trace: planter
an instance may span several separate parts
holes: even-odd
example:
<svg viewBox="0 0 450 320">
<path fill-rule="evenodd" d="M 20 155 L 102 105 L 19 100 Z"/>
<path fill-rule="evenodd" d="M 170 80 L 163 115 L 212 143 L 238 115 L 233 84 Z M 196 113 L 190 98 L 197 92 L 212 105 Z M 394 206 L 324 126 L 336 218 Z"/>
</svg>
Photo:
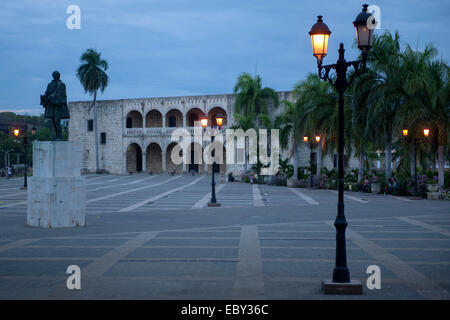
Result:
<svg viewBox="0 0 450 320">
<path fill-rule="evenodd" d="M 437 184 L 428 184 L 427 187 L 427 191 L 430 192 L 438 192 L 439 190 L 439 185 Z"/>
<path fill-rule="evenodd" d="M 290 187 L 297 187 L 298 185 L 298 180 L 291 178 L 289 179 L 287 179 L 287 186 Z"/>
<path fill-rule="evenodd" d="M 427 199 L 430 200 L 438 200 L 442 198 L 442 199 L 444 198 L 443 195 L 442 196 L 440 192 L 428 192 L 427 195 Z"/>
<path fill-rule="evenodd" d="M 371 186 L 371 193 L 380 193 L 381 187 L 381 183 L 372 183 Z"/>
</svg>

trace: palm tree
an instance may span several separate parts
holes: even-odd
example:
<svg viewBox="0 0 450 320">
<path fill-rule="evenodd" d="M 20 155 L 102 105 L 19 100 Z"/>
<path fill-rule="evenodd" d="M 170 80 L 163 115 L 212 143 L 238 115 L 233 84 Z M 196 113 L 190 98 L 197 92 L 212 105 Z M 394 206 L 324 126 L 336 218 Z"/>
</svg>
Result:
<svg viewBox="0 0 450 320">
<path fill-rule="evenodd" d="M 371 91 L 371 87 L 374 83 L 375 74 L 369 69 L 369 70 L 356 79 L 352 86 L 351 90 L 353 94 L 351 101 L 351 134 L 350 136 L 351 144 L 354 149 L 354 154 L 358 156 L 359 163 L 358 166 L 358 182 L 363 179 L 364 161 L 366 154 L 366 149 L 371 142 L 377 128 L 374 129 L 373 124 L 369 116 L 369 94 Z"/>
<path fill-rule="evenodd" d="M 269 110 L 269 102 L 271 102 L 276 109 L 279 104 L 278 95 L 274 89 L 267 87 L 262 88 L 262 78 L 257 75 L 254 77 L 247 73 L 242 73 L 238 78 L 234 88 L 234 93 L 236 94 L 235 107 L 235 112 L 246 117 L 252 114 L 256 116 L 263 114 L 268 114 Z"/>
<path fill-rule="evenodd" d="M 444 176 L 444 147 L 449 143 L 450 121 L 450 106 L 449 101 L 450 95 L 449 72 L 450 70 L 448 65 L 442 61 L 436 61 L 431 64 L 429 71 L 429 81 L 427 87 L 429 93 L 430 91 L 430 99 L 427 105 L 431 119 L 433 134 L 436 138 L 438 147 L 438 183 L 442 189 L 445 185 Z"/>
<path fill-rule="evenodd" d="M 438 53 L 436 48 L 430 44 L 422 51 L 416 51 L 407 45 L 402 56 L 405 79 L 403 86 L 406 99 L 401 112 L 401 122 L 419 131 L 425 126 L 428 126 L 431 130 L 430 142 L 426 144 L 431 146 L 432 153 L 431 160 L 435 163 L 435 155 L 437 150 L 438 156 L 438 182 L 441 187 L 445 186 L 444 177 L 444 148 L 448 142 L 448 137 L 450 129 L 450 107 L 449 102 L 450 88 L 448 80 L 449 76 L 449 67 L 444 61 L 435 59 Z M 422 149 L 429 149 L 425 146 L 418 146 Z"/>
<path fill-rule="evenodd" d="M 401 105 L 404 101 L 404 95 L 402 87 L 405 78 L 402 72 L 401 54 L 400 41 L 398 31 L 393 35 L 387 32 L 382 35 L 374 38 L 372 50 L 369 52 L 368 61 L 370 69 L 374 72 L 371 85 L 366 87 L 370 89 L 368 100 L 370 104 L 369 115 L 372 122 L 377 124 L 377 132 L 382 134 L 374 136 L 376 144 L 385 147 L 385 162 L 386 180 L 391 177 L 392 144 L 398 111 Z"/>
<path fill-rule="evenodd" d="M 300 105 L 296 102 L 285 100 L 281 102 L 285 105 L 285 112 L 274 120 L 280 127 L 280 145 L 284 150 L 291 146 L 289 157 L 293 157 L 293 169 L 294 167 L 293 178 L 294 180 L 298 180 L 298 169 L 299 165 L 298 152 L 298 144 L 301 143 L 303 134 L 303 117 L 304 113 Z"/>
<path fill-rule="evenodd" d="M 249 129 L 254 129 L 255 127 L 255 123 L 256 115 L 253 113 L 251 113 L 246 116 L 244 116 L 240 114 L 235 113 L 235 123 L 231 128 L 235 130 L 237 129 L 241 129 L 245 132 Z M 248 144 L 248 140 L 246 136 L 245 139 L 245 147 L 244 152 L 245 170 L 246 174 L 248 170 L 248 149 L 249 151 Z"/>
<path fill-rule="evenodd" d="M 94 49 L 87 49 L 81 56 L 80 60 L 82 63 L 77 70 L 77 75 L 86 93 L 93 94 L 93 101 L 92 105 L 94 108 L 94 130 L 95 140 L 96 162 L 96 172 L 99 173 L 99 163 L 98 140 L 97 117 L 97 108 L 96 103 L 97 93 L 99 89 L 103 93 L 108 84 L 109 80 L 108 76 L 105 71 L 108 69 L 108 65 L 107 61 L 101 58 L 101 54 Z"/>
<path fill-rule="evenodd" d="M 338 113 L 336 93 L 332 87 L 328 82 L 323 81 L 315 74 L 310 73 L 305 80 L 297 84 L 294 89 L 294 95 L 298 98 L 297 102 L 301 107 L 299 113 L 302 124 L 302 131 L 300 134 L 300 139 L 305 135 L 313 136 L 317 135 L 321 135 L 321 142 L 319 148 L 317 167 L 317 174 L 320 174 L 321 169 L 322 145 L 324 154 L 332 154 L 336 149 L 338 138 Z M 345 112 L 347 119 L 350 113 Z"/>
</svg>

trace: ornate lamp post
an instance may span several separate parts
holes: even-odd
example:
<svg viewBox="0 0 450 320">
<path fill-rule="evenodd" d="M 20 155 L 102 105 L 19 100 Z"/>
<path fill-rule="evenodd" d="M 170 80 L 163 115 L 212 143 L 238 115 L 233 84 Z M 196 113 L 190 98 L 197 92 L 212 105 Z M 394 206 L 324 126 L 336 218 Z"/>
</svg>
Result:
<svg viewBox="0 0 450 320">
<path fill-rule="evenodd" d="M 211 195 L 211 199 L 209 203 L 208 202 L 208 207 L 220 207 L 220 203 L 217 202 L 215 191 L 215 168 L 216 164 L 215 157 L 215 150 L 213 150 L 212 155 L 214 159 L 212 166 L 212 175 L 211 188 L 212 186 Z M 215 134 L 214 130 L 218 130 L 220 132 L 222 129 L 223 117 L 220 113 L 216 115 L 216 121 L 217 127 L 215 128 L 211 125 L 210 131 L 211 135 L 211 143 L 213 143 L 214 142 Z M 203 132 L 206 132 L 206 129 L 208 120 L 206 117 L 202 117 L 200 120 L 203 128 Z"/>
<path fill-rule="evenodd" d="M 304 138 L 304 142 L 306 146 L 310 149 L 310 188 L 312 188 L 314 187 L 313 180 L 313 150 L 319 145 L 321 137 L 319 136 L 315 136 L 315 142 L 314 140 L 310 141 L 309 140 L 308 136 L 305 135 Z"/>
<path fill-rule="evenodd" d="M 24 184 L 22 188 L 21 186 L 21 190 L 26 190 L 27 188 L 27 148 L 28 144 L 27 139 L 27 133 L 26 128 L 23 133 L 24 153 L 24 166 L 25 164 L 24 171 Z M 18 138 L 20 135 L 20 129 L 14 129 L 13 132 L 16 138 Z M 36 131 L 36 129 L 33 125 L 32 132 L 32 137 L 34 138 Z"/>
<path fill-rule="evenodd" d="M 345 235 L 345 230 L 347 226 L 347 222 L 344 213 L 344 104 L 344 91 L 353 82 L 354 78 L 362 73 L 365 69 L 366 65 L 367 53 L 371 49 L 373 41 L 373 30 L 376 25 L 375 19 L 371 13 L 367 12 L 368 5 L 365 4 L 353 23 L 356 29 L 357 35 L 357 44 L 362 54 L 362 60 L 352 61 L 347 62 L 344 57 L 344 46 L 341 42 L 339 49 L 339 58 L 336 64 L 326 65 L 322 65 L 322 62 L 327 53 L 328 41 L 331 32 L 327 25 L 322 21 L 322 16 L 318 16 L 317 23 L 313 25 L 309 33 L 312 41 L 313 53 L 317 60 L 318 66 L 318 74 L 320 78 L 328 82 L 337 90 L 339 95 L 338 102 L 339 125 L 338 156 L 338 199 L 337 216 L 334 223 L 336 230 L 336 260 L 332 280 L 326 280 L 322 281 L 322 289 L 324 293 L 337 294 L 362 294 L 362 286 L 360 281 L 350 281 L 350 273 L 347 265 Z M 354 70 L 353 74 L 347 80 L 347 71 L 350 67 Z M 335 76 L 331 76 L 330 71 L 335 71 Z"/>
<path fill-rule="evenodd" d="M 419 143 L 421 139 L 427 139 L 429 135 L 430 131 L 428 128 L 424 128 L 423 131 L 423 137 L 414 137 L 411 139 L 414 150 L 414 199 L 422 199 L 418 196 L 418 192 L 417 185 L 418 185 L 417 180 L 417 150 Z M 409 131 L 407 127 L 403 127 L 402 134 L 405 139 L 407 139 Z"/>
</svg>

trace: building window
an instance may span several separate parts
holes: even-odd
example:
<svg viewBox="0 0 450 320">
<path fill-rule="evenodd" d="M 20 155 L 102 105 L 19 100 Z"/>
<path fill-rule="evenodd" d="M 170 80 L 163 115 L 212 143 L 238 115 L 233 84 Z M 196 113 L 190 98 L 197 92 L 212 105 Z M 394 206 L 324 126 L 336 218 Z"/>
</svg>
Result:
<svg viewBox="0 0 450 320">
<path fill-rule="evenodd" d="M 176 117 L 174 116 L 170 116 L 169 119 L 169 127 L 176 127 Z"/>
<path fill-rule="evenodd" d="M 89 131 L 93 131 L 93 120 L 91 119 L 89 120 L 88 121 L 87 126 L 87 130 Z"/>
<path fill-rule="evenodd" d="M 99 143 L 103 144 L 106 144 L 106 134 L 107 133 L 103 132 L 101 134 L 101 140 L 100 138 L 101 142 Z"/>
<path fill-rule="evenodd" d="M 126 128 L 132 128 L 132 118 L 130 117 L 129 116 L 126 120 Z"/>
</svg>

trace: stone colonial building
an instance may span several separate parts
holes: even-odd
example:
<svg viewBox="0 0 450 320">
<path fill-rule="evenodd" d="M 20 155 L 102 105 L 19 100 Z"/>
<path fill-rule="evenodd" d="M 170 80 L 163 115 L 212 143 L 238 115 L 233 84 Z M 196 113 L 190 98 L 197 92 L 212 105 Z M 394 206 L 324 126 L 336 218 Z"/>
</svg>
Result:
<svg viewBox="0 0 450 320">
<path fill-rule="evenodd" d="M 174 170 L 178 173 L 187 172 L 194 170 L 200 173 L 211 172 L 211 165 L 201 164 L 187 164 L 175 165 L 172 161 L 170 155 L 176 143 L 171 141 L 171 135 L 175 129 L 183 127 L 193 134 L 195 121 L 199 121 L 205 115 L 208 119 L 208 126 L 214 123 L 216 115 L 220 113 L 223 117 L 223 125 L 224 129 L 231 127 L 234 123 L 233 110 L 235 95 L 231 94 L 218 95 L 186 96 L 130 99 L 97 101 L 97 109 L 99 140 L 99 169 L 110 173 L 121 174 L 140 172 L 157 173 L 170 172 Z M 81 143 L 82 147 L 82 171 L 87 172 L 94 172 L 96 167 L 94 130 L 92 100 L 81 102 L 70 102 L 69 140 Z M 236 174 L 243 170 L 243 165 L 229 164 L 222 164 L 216 168 L 222 173 L 232 172 Z M 301 145 L 298 152 L 301 167 L 309 165 L 309 149 Z M 186 152 L 191 153 L 192 163 L 196 162 L 194 150 L 202 150 L 203 146 L 197 145 L 193 142 Z M 325 156 L 322 160 L 322 165 L 333 168 L 333 159 Z M 284 99 L 290 100 L 290 91 L 278 92 L 280 101 Z M 279 108 L 271 111 L 274 116 L 283 111 Z M 287 156 L 287 151 L 281 151 L 283 159 Z M 227 147 L 225 143 L 224 152 L 225 160 Z"/>
</svg>

